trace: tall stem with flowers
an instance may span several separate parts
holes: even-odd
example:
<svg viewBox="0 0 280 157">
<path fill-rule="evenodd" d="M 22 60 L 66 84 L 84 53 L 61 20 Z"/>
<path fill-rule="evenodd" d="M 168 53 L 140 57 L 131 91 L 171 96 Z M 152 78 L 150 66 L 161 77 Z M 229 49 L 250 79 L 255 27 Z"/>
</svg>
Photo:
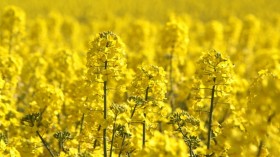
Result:
<svg viewBox="0 0 280 157">
<path fill-rule="evenodd" d="M 109 81 L 119 80 L 126 66 L 125 53 L 123 44 L 119 37 L 113 33 L 109 31 L 105 32 L 101 32 L 92 42 L 92 46 L 87 54 L 87 64 L 88 70 L 87 74 L 90 81 L 94 82 L 103 83 L 103 117 L 105 124 L 103 127 L 103 147 L 104 157 L 107 157 L 107 119 L 107 115 L 108 103 L 107 99 L 108 95 L 108 89 Z"/>
</svg>

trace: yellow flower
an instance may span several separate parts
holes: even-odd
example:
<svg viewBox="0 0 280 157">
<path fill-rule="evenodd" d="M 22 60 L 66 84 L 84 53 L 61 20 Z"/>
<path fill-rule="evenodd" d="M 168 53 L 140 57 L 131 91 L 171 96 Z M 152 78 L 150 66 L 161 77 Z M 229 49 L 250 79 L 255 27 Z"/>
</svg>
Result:
<svg viewBox="0 0 280 157">
<path fill-rule="evenodd" d="M 4 140 L 1 139 L 0 142 L 0 151 L 3 155 L 3 153 L 6 149 L 6 145 L 4 141 Z"/>
<path fill-rule="evenodd" d="M 162 133 L 159 133 L 157 130 L 154 134 L 154 135 L 149 141 L 147 144 L 147 147 L 139 152 L 137 155 L 138 156 L 144 156 L 151 157 L 155 156 L 162 157 L 181 157 L 186 156 L 187 152 L 188 149 L 186 147 L 182 139 L 178 139 L 173 137 L 166 132 Z"/>
<path fill-rule="evenodd" d="M 138 70 L 134 80 L 133 80 L 129 89 L 131 93 L 130 96 L 135 96 L 142 99 L 144 101 L 146 96 L 148 96 L 148 101 L 149 100 L 161 101 L 165 99 L 166 89 L 166 80 L 165 78 L 166 74 L 162 67 L 143 65 L 138 67 Z M 147 95 L 146 91 L 148 88 L 148 95 Z"/>
<path fill-rule="evenodd" d="M 21 53 L 19 50 L 22 43 L 23 38 L 25 31 L 25 12 L 19 8 L 15 6 L 9 6 L 4 9 L 4 12 L 1 18 L 0 32 L 1 36 L 0 41 L 0 45 L 4 46 L 9 52 L 19 51 Z"/>
<path fill-rule="evenodd" d="M 109 32 L 103 32 L 101 33 L 92 41 L 90 50 L 88 51 L 87 56 L 88 78 L 93 82 L 97 81 L 101 82 L 109 80 L 119 80 L 122 75 L 124 74 L 126 66 L 125 52 L 124 45 L 119 37 L 113 33 L 108 31 Z"/>
</svg>

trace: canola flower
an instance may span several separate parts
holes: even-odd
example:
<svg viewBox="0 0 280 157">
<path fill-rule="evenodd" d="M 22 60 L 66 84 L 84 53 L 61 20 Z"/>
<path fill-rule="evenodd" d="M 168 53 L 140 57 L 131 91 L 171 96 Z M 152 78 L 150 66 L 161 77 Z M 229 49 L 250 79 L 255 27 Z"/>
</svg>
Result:
<svg viewBox="0 0 280 157">
<path fill-rule="evenodd" d="M 168 157 L 177 156 L 278 156 L 280 148 L 279 131 L 279 60 L 280 18 L 278 9 L 280 5 L 278 1 L 242 1 L 226 2 L 218 0 L 209 2 L 204 0 L 192 1 L 177 0 L 176 3 L 156 0 L 150 1 L 125 1 L 121 3 L 110 1 L 93 2 L 89 0 L 77 1 L 60 1 L 50 4 L 43 0 L 23 2 L 18 0 L 0 1 L 0 156 L 21 157 L 41 156 L 64 157 L 78 156 L 82 157 L 99 156 L 103 157 L 156 156 Z M 243 7 L 247 4 L 252 8 Z"/>
<path fill-rule="evenodd" d="M 168 71 L 168 89 L 169 95 L 168 97 L 173 111 L 175 108 L 175 99 L 176 93 L 175 89 L 177 85 L 176 82 L 180 82 L 179 81 L 181 77 L 180 75 L 182 71 L 179 66 L 184 66 L 185 64 L 185 56 L 187 56 L 187 50 L 189 41 L 188 30 L 188 26 L 182 21 L 184 20 L 176 19 L 176 18 L 169 21 L 163 29 L 162 32 L 160 40 L 159 38 L 160 47 L 158 51 L 157 52 L 158 60 L 158 64 L 159 64 L 164 67 L 165 70 Z"/>
<path fill-rule="evenodd" d="M 19 51 L 20 52 L 19 50 L 22 49 L 21 45 L 22 43 L 25 31 L 25 12 L 20 8 L 14 6 L 10 6 L 10 7 L 5 8 L 4 12 L 1 17 L 1 26 L 0 24 L 1 30 L 1 46 L 2 46 L 8 49 L 8 52 L 11 53 L 15 51 Z"/>
<path fill-rule="evenodd" d="M 122 42 L 114 33 L 107 31 L 109 32 L 104 32 L 100 33 L 98 37 L 92 42 L 92 47 L 87 54 L 87 64 L 88 70 L 87 74 L 89 79 L 94 82 L 103 82 L 103 117 L 105 121 L 107 120 L 108 108 L 107 100 L 108 84 L 110 80 L 119 80 L 124 70 L 126 65 L 125 60 L 125 54 Z M 103 126 L 103 146 L 104 156 L 107 156 L 107 130 L 106 126 Z M 114 133 L 114 127 L 113 129 L 113 135 Z M 112 150 L 109 151 L 112 152 Z"/>
<path fill-rule="evenodd" d="M 221 117 L 222 116 L 230 116 L 228 115 L 219 115 L 220 117 L 214 117 L 217 108 L 219 112 L 224 111 L 228 112 L 234 107 L 230 100 L 230 96 L 232 82 L 233 78 L 232 74 L 233 70 L 233 66 L 231 62 L 227 59 L 220 53 L 215 50 L 210 51 L 203 54 L 200 60 L 198 60 L 198 68 L 196 72 L 196 76 L 199 82 L 199 83 L 194 89 L 197 94 L 194 99 L 197 99 L 197 103 L 194 104 L 194 109 L 197 112 L 202 112 L 207 110 L 208 116 L 206 121 L 207 129 L 207 140 L 206 144 L 209 151 L 211 148 L 213 138 L 221 133 L 220 131 L 216 132 L 213 128 L 214 124 L 214 118 L 220 118 L 216 125 L 220 126 L 225 121 L 227 117 Z M 209 105 L 206 108 L 205 104 L 208 100 Z M 202 116 L 199 117 L 202 118 Z"/>
<path fill-rule="evenodd" d="M 141 118 L 135 120 L 143 120 L 143 131 L 142 146 L 144 149 L 146 142 L 146 129 L 151 129 L 147 125 L 147 119 L 151 123 L 157 123 L 157 121 L 161 120 L 161 114 L 156 115 L 158 111 L 159 112 L 166 110 L 166 108 L 163 101 L 165 100 L 166 88 L 165 72 L 162 67 L 151 66 L 147 66 L 143 65 L 138 67 L 139 70 L 131 84 L 129 89 L 131 102 L 130 103 L 132 110 L 130 118 L 133 119 L 137 116 Z M 140 115 L 136 114 L 140 111 Z"/>
</svg>

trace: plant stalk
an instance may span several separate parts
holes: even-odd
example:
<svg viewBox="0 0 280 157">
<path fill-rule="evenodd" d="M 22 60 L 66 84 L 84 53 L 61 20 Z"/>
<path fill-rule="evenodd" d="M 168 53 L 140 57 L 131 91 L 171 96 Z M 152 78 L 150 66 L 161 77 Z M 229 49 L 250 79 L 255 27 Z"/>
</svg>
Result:
<svg viewBox="0 0 280 157">
<path fill-rule="evenodd" d="M 125 135 L 123 135 L 123 137 L 120 151 L 118 157 L 122 157 L 121 156 L 122 153 L 125 140 Z"/>
<path fill-rule="evenodd" d="M 213 79 L 214 84 L 212 88 L 211 95 L 211 102 L 210 107 L 209 118 L 208 129 L 208 133 L 207 148 L 209 151 L 210 147 L 211 139 L 212 137 L 211 138 L 212 130 L 212 123 L 213 119 L 212 121 L 213 117 L 214 104 L 215 90 L 216 86 L 215 84 L 216 78 Z"/>
<path fill-rule="evenodd" d="M 43 138 L 40 134 L 39 131 L 36 131 L 36 133 L 39 137 L 43 144 L 46 148 L 52 157 L 55 157 L 54 153 L 53 153 L 48 145 L 48 144 Z"/>
<path fill-rule="evenodd" d="M 107 81 L 104 81 L 103 87 L 104 95 L 104 114 L 103 112 L 104 116 L 104 120 L 106 121 L 107 117 Z M 106 126 L 103 130 L 103 145 L 104 157 L 107 157 L 107 131 Z M 107 61 L 105 61 L 105 65 L 104 67 L 106 71 L 107 68 Z"/>
<path fill-rule="evenodd" d="M 84 116 L 84 112 L 81 119 L 80 131 L 80 135 L 81 135 L 83 130 Z M 82 141 L 79 141 L 78 150 L 79 154 L 80 152 L 81 143 L 80 142 Z"/>
<path fill-rule="evenodd" d="M 117 115 L 114 120 L 115 121 L 113 125 L 113 130 L 111 144 L 110 151 L 110 155 L 108 156 L 112 157 L 112 154 L 114 141 L 116 129 L 116 123 L 115 123 L 117 119 Z"/>
<path fill-rule="evenodd" d="M 143 131 L 142 145 L 143 150 L 145 148 L 146 134 L 146 123 L 144 119 L 143 124 L 143 128 L 142 133 Z M 146 89 L 145 98 L 146 103 L 148 99 L 148 97 L 149 87 L 147 87 Z M 144 117 L 146 118 L 146 113 L 144 113 Z"/>
</svg>

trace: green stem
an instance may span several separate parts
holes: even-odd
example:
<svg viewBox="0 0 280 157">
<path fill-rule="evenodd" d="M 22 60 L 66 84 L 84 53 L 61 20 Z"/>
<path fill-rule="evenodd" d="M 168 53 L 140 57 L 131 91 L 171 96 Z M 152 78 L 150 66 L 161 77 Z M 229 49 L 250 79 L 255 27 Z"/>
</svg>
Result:
<svg viewBox="0 0 280 157">
<path fill-rule="evenodd" d="M 97 141 L 99 140 L 95 139 L 93 147 L 95 149 L 97 145 Z M 101 125 L 99 125 L 97 131 L 98 129 L 98 133 L 100 131 L 101 127 Z"/>
<path fill-rule="evenodd" d="M 110 152 L 110 157 L 112 157 L 112 153 L 114 141 L 116 129 L 115 130 L 116 124 L 116 122 L 115 124 L 117 117 L 116 115 L 115 120 L 113 127 L 113 130 L 111 143 Z"/>
<path fill-rule="evenodd" d="M 104 119 L 106 122 L 107 116 L 107 81 L 104 81 L 103 87 L 104 95 Z M 104 157 L 107 157 L 107 141 L 106 137 L 107 131 L 106 126 L 103 130 L 103 145 Z M 103 68 L 107 69 L 107 61 L 105 61 L 105 67 Z"/>
<path fill-rule="evenodd" d="M 145 93 L 145 101 L 149 100 L 148 99 L 149 86 L 148 88 L 147 86 Z"/>
<path fill-rule="evenodd" d="M 158 121 L 158 129 L 162 134 L 162 121 Z"/>
<path fill-rule="evenodd" d="M 143 131 L 142 146 L 144 148 L 145 148 L 146 134 L 146 123 L 144 119 L 143 124 L 143 130 L 141 131 Z M 149 100 L 148 99 L 149 86 L 148 88 L 147 86 L 145 96 L 145 101 Z M 144 118 L 146 118 L 146 113 L 144 113 Z"/>
<path fill-rule="evenodd" d="M 258 157 L 260 157 L 262 152 L 263 142 L 261 139 L 258 149 L 257 156 Z"/>
<path fill-rule="evenodd" d="M 83 130 L 84 116 L 84 112 L 81 119 L 80 131 L 80 135 L 81 135 Z M 78 151 L 80 154 L 80 146 L 81 144 L 79 140 Z"/>
<path fill-rule="evenodd" d="M 215 90 L 216 86 L 215 83 L 216 79 L 215 77 L 213 81 L 214 83 L 214 84 L 212 88 L 211 95 L 211 102 L 210 107 L 209 118 L 208 129 L 208 133 L 207 148 L 209 151 L 210 147 L 211 140 L 212 128 L 212 121 L 213 117 L 214 103 Z"/>
<path fill-rule="evenodd" d="M 257 157 L 260 157 L 262 153 L 262 149 L 264 145 L 264 141 L 262 140 L 261 140 L 259 145 L 258 148 Z M 270 124 L 271 124 L 271 122 L 275 115 L 276 115 L 274 111 L 269 117 L 268 115 L 267 123 Z"/>
<path fill-rule="evenodd" d="M 48 144 L 43 138 L 40 134 L 39 131 L 36 131 L 36 133 L 39 137 L 43 144 L 46 148 L 52 157 L 55 157 L 54 153 L 52 152 L 48 145 Z"/>
<path fill-rule="evenodd" d="M 193 157 L 192 151 L 192 147 L 193 146 L 189 145 L 189 151 L 190 157 Z"/>
<path fill-rule="evenodd" d="M 103 145 L 104 153 L 104 157 L 107 157 L 107 147 L 106 134 L 106 129 L 103 129 Z"/>
<path fill-rule="evenodd" d="M 125 140 L 125 135 L 123 135 L 123 137 L 120 151 L 118 157 L 120 157 L 122 153 L 123 148 Z"/>
<path fill-rule="evenodd" d="M 194 157 L 195 156 L 193 150 L 192 151 L 192 146 L 191 142 L 185 141 L 188 147 L 189 147 L 189 151 L 190 157 Z M 180 133 L 182 134 L 184 139 L 188 139 L 187 135 L 185 134 L 180 126 L 181 125 L 177 123 L 179 127 L 180 128 L 178 128 Z"/>
<path fill-rule="evenodd" d="M 136 110 L 137 105 L 136 103 L 131 114 L 130 118 L 131 120 Z"/>
<path fill-rule="evenodd" d="M 146 132 L 146 124 L 144 119 L 143 124 L 143 131 L 142 129 L 143 133 L 142 144 L 142 148 L 145 148 Z M 146 117 L 146 114 L 143 115 Z"/>
<path fill-rule="evenodd" d="M 62 139 L 59 139 L 58 143 L 59 147 L 59 155 L 60 153 L 63 149 L 63 143 Z"/>
</svg>

